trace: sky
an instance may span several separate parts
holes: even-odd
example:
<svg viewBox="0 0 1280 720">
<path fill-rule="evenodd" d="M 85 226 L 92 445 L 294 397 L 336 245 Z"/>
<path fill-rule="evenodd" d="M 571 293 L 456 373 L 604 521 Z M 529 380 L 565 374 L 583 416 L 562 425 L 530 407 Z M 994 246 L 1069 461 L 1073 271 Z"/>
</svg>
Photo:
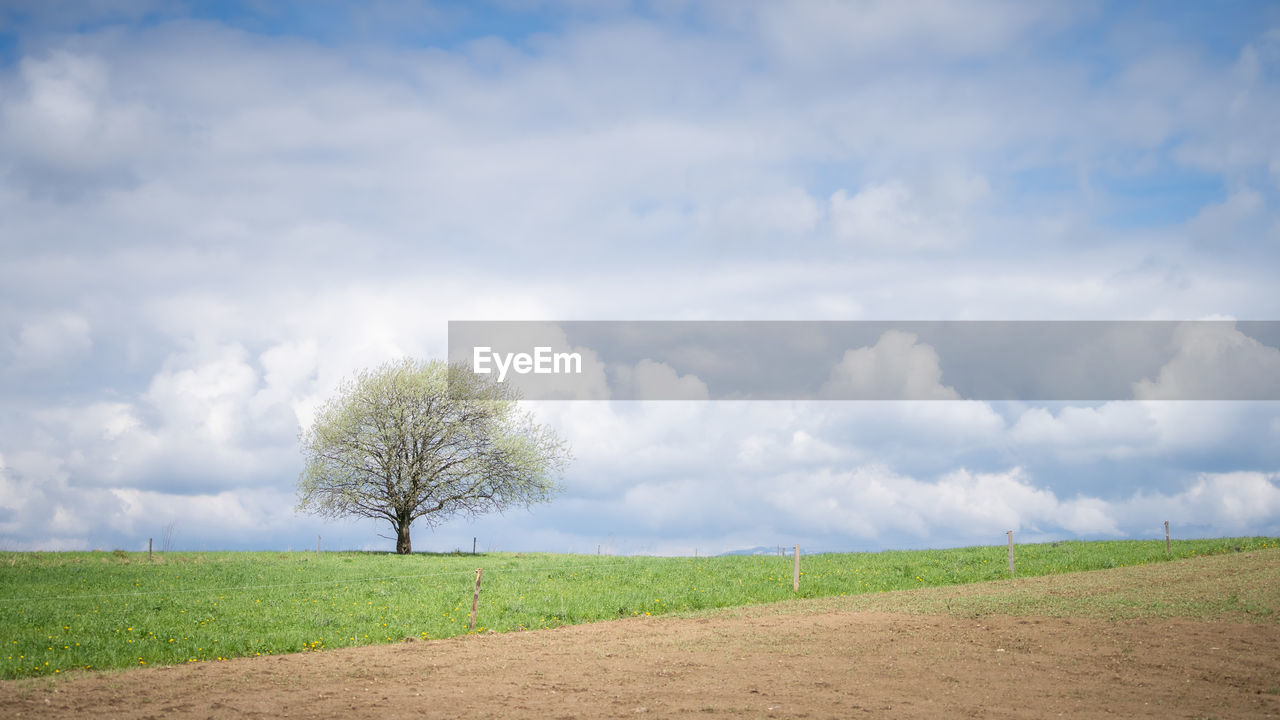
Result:
<svg viewBox="0 0 1280 720">
<path fill-rule="evenodd" d="M 393 549 L 387 527 L 297 514 L 298 432 L 346 377 L 397 357 L 445 358 L 449 320 L 1280 320 L 1280 6 L 1267 2 L 735 1 L 200 2 L 0 2 L 0 550 L 143 549 L 151 537 L 173 549 L 292 549 Z M 544 506 L 414 527 L 414 549 L 531 550 L 701 555 L 795 543 L 810 551 L 1000 544 L 1012 528 L 1020 541 L 1162 537 L 1165 519 L 1178 537 L 1280 533 L 1280 403 L 1146 399 L 1080 403 L 997 401 L 590 401 L 526 403 L 574 448 L 561 496 Z M 921 372 L 929 388 L 949 382 L 920 344 L 894 336 L 848 353 Z M 1144 381 L 1154 387 L 1197 361 L 1188 349 Z M 1267 346 L 1232 367 L 1275 372 L 1277 352 Z M 634 375 L 672 371 L 640 361 Z M 1220 352 L 1244 346 L 1228 332 Z"/>
</svg>

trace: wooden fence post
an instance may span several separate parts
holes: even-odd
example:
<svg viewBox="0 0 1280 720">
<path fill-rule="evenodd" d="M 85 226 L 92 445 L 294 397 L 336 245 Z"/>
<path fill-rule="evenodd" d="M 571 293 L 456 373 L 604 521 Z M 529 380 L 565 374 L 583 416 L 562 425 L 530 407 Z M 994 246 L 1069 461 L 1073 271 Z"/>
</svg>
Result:
<svg viewBox="0 0 1280 720">
<path fill-rule="evenodd" d="M 148 561 L 151 562 L 152 560 L 152 542 L 153 542 L 152 538 L 148 538 Z"/>
<path fill-rule="evenodd" d="M 1166 554 L 1170 553 L 1171 549 L 1170 542 L 1170 530 L 1169 521 L 1164 521 L 1164 526 L 1166 538 Z"/>
<path fill-rule="evenodd" d="M 797 592 L 799 588 L 800 568 L 800 562 L 799 547 L 797 543 L 794 547 L 793 574 L 793 592 Z"/>
<path fill-rule="evenodd" d="M 1013 530 L 1008 530 L 1008 561 L 1010 576 L 1013 577 L 1015 573 L 1014 546 L 1013 535 Z"/>
<path fill-rule="evenodd" d="M 469 627 L 469 631 L 474 630 L 475 621 L 481 585 L 482 568 L 478 568 L 476 572 L 475 588 L 473 598 L 473 603 L 470 616 Z"/>
<path fill-rule="evenodd" d="M 321 536 L 319 534 L 317 538 L 316 555 L 318 559 L 321 549 Z"/>
</svg>

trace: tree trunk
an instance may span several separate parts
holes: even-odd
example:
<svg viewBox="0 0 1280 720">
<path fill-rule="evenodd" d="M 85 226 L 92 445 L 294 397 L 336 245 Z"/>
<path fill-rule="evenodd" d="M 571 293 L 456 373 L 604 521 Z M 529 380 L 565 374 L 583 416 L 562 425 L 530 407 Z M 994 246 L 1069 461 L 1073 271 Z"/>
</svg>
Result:
<svg viewBox="0 0 1280 720">
<path fill-rule="evenodd" d="M 411 522 L 401 522 L 397 528 L 397 539 L 396 552 L 399 554 L 410 554 L 412 551 L 410 535 L 410 528 Z"/>
</svg>

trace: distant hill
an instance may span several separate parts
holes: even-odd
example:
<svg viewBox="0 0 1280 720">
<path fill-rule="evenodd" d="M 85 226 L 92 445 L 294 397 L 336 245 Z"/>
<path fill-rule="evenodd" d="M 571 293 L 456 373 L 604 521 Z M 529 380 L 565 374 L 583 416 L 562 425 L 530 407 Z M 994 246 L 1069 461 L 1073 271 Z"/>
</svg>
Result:
<svg viewBox="0 0 1280 720">
<path fill-rule="evenodd" d="M 778 555 L 778 546 L 758 546 L 753 548 L 739 549 L 720 553 L 721 556 L 756 555 Z M 785 555 L 791 555 L 794 546 L 782 546 L 782 553 Z"/>
</svg>

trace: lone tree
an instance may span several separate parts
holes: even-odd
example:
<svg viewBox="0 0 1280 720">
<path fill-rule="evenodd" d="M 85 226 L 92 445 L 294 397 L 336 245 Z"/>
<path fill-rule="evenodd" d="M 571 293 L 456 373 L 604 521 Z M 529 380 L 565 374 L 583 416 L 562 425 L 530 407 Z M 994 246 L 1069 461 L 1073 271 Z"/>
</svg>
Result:
<svg viewBox="0 0 1280 720">
<path fill-rule="evenodd" d="M 432 527 L 458 514 L 470 516 L 548 501 L 560 489 L 557 480 L 569 458 L 568 446 L 548 428 L 535 423 L 531 415 L 520 410 L 515 390 L 471 373 L 463 367 L 405 359 L 359 373 L 341 386 L 337 394 L 321 407 L 311 427 L 299 434 L 305 465 L 298 482 L 298 510 L 326 517 L 360 517 L 387 520 L 395 531 L 397 554 L 411 553 L 410 526 L 421 518 Z"/>
</svg>

